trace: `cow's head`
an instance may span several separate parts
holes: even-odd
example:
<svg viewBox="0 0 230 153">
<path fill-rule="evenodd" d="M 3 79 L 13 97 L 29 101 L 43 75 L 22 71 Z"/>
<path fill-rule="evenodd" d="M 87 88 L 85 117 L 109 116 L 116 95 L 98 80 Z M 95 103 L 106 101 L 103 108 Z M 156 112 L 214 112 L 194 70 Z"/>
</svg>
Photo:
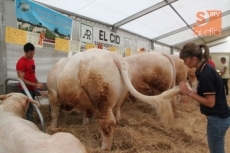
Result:
<svg viewBox="0 0 230 153">
<path fill-rule="evenodd" d="M 190 68 L 192 69 L 188 69 L 187 74 L 188 80 L 190 85 L 193 90 L 197 90 L 197 82 L 198 84 L 197 80 L 195 72 L 196 72 L 196 68 Z"/>
<path fill-rule="evenodd" d="M 29 106 L 30 103 L 33 103 L 38 105 L 39 104 L 35 101 L 29 98 L 23 94 L 19 93 L 9 93 L 11 94 L 1 95 L 0 96 L 0 100 L 4 100 L 1 103 L 1 105 L 5 107 L 4 110 L 12 112 L 20 116 L 21 117 L 25 118 L 25 115 Z"/>
</svg>

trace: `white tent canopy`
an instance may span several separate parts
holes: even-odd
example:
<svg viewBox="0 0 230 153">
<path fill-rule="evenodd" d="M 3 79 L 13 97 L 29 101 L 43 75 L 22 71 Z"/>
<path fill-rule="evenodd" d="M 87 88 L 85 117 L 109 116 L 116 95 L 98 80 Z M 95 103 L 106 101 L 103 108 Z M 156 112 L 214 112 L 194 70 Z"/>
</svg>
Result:
<svg viewBox="0 0 230 153">
<path fill-rule="evenodd" d="M 230 34 L 230 0 L 159 0 L 90 0 L 70 0 L 66 1 L 46 0 L 34 0 L 60 12 L 83 19 L 96 22 L 101 23 L 115 29 L 118 28 L 143 37 L 153 41 L 161 43 L 170 46 L 181 48 L 181 45 L 188 41 L 192 40 L 199 44 L 202 43 L 208 43 L 228 37 Z M 209 16 L 206 10 L 213 10 L 222 11 L 222 32 L 221 36 L 210 36 L 202 37 L 193 34 L 192 26 L 196 24 L 197 17 L 196 14 L 199 12 L 204 12 L 204 16 L 207 24 L 209 21 Z"/>
</svg>

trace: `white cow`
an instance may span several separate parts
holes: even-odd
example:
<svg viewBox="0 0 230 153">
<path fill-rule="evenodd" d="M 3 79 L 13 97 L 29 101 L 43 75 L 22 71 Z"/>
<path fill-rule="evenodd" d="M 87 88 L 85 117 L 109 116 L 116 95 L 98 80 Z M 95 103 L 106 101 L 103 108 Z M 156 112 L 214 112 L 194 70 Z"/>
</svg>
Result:
<svg viewBox="0 0 230 153">
<path fill-rule="evenodd" d="M 124 58 L 127 63 L 128 63 L 130 67 L 131 81 L 135 89 L 139 92 L 145 95 L 157 95 L 175 86 L 177 78 L 179 71 L 177 71 L 177 62 L 175 62 L 171 56 L 167 54 L 156 52 L 146 52 L 144 53 L 138 54 L 130 56 Z M 176 105 L 177 105 L 179 101 L 181 96 L 179 94 L 178 97 L 172 98 L 172 103 L 174 114 L 176 114 Z M 133 101 L 135 101 L 135 98 L 131 95 L 129 95 L 129 98 Z M 185 72 L 183 75 L 185 81 L 186 79 Z M 182 72 L 182 68 L 180 67 L 180 68 Z"/>
<path fill-rule="evenodd" d="M 125 57 L 126 62 L 130 65 L 131 82 L 137 91 L 145 95 L 156 95 L 161 93 L 173 87 L 183 81 L 185 82 L 187 78 L 187 73 L 190 76 L 189 70 L 187 66 L 185 64 L 184 66 L 184 61 L 177 56 L 176 55 L 172 55 L 164 54 L 157 52 L 145 52 L 147 53 L 143 53 Z M 176 96 L 173 100 L 172 98 L 172 103 L 174 114 L 175 116 L 177 113 L 177 105 L 181 99 L 181 95 Z M 194 77 L 189 77 L 192 82 L 196 81 Z M 135 101 L 135 97 L 134 99 L 130 94 L 129 98 L 133 101 Z"/>
<path fill-rule="evenodd" d="M 170 99 L 172 95 L 178 94 L 179 89 L 173 89 L 158 96 L 146 96 L 141 94 L 135 90 L 130 81 L 129 71 L 129 67 L 125 60 L 118 54 L 108 51 L 94 48 L 87 51 L 78 53 L 66 59 L 62 59 L 54 65 L 54 66 L 50 71 L 47 78 L 48 97 L 50 102 L 51 110 L 51 128 L 56 128 L 60 110 L 60 108 L 71 109 L 72 107 L 76 107 L 87 112 L 86 114 L 90 115 L 94 112 L 101 128 L 102 140 L 102 150 L 110 150 L 112 145 L 113 136 L 113 132 L 116 125 L 116 121 L 120 119 L 120 108 L 126 97 L 128 91 L 137 98 L 153 106 L 159 114 L 160 117 L 167 123 L 172 121 L 173 117 L 172 109 L 169 98 Z"/>
<path fill-rule="evenodd" d="M 31 24 L 27 23 L 22 23 L 21 25 L 21 29 L 25 30 L 29 30 L 29 29 L 31 26 Z"/>
<path fill-rule="evenodd" d="M 33 29 L 34 34 L 35 33 L 39 33 L 44 32 L 45 33 L 46 32 L 46 28 L 44 27 L 36 27 L 36 25 Z"/>
<path fill-rule="evenodd" d="M 36 101 L 30 99 L 24 95 L 20 93 L 13 93 L 5 95 L 0 95 L 0 99 L 4 101 L 0 101 L 0 153 L 87 153 L 84 146 L 82 145 L 80 141 L 71 134 L 67 133 L 61 132 L 51 135 L 44 133 L 38 129 L 38 127 L 33 123 L 24 119 L 28 106 L 30 102 L 37 103 Z"/>
</svg>

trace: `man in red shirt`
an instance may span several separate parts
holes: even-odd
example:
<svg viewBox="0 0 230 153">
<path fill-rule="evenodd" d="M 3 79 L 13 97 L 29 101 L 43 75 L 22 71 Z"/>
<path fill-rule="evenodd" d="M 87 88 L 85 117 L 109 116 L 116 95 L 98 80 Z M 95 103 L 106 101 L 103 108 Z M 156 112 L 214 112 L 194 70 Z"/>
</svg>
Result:
<svg viewBox="0 0 230 153">
<path fill-rule="evenodd" d="M 211 66 L 215 68 L 215 64 L 212 60 L 211 56 L 209 56 L 209 59 L 207 63 L 211 65 Z"/>
<path fill-rule="evenodd" d="M 25 55 L 21 57 L 18 61 L 16 65 L 17 74 L 20 79 L 24 82 L 30 93 L 33 99 L 35 98 L 35 93 L 36 89 L 42 89 L 44 86 L 44 84 L 38 82 L 38 81 L 35 74 L 35 67 L 36 69 L 35 63 L 33 59 L 35 51 L 35 49 L 34 45 L 30 43 L 26 43 L 24 46 L 24 53 Z M 33 120 L 33 108 L 32 104 L 30 104 L 26 115 L 27 119 L 31 121 Z M 22 93 L 25 94 L 25 92 L 19 83 L 19 87 Z"/>
</svg>

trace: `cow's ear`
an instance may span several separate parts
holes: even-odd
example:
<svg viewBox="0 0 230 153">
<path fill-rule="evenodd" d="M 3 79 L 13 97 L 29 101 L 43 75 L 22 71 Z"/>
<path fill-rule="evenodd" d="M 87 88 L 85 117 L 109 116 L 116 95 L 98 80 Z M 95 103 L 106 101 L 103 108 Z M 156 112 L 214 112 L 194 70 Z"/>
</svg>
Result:
<svg viewBox="0 0 230 153">
<path fill-rule="evenodd" d="M 0 100 L 3 100 L 7 98 L 7 95 L 0 95 Z"/>
</svg>

